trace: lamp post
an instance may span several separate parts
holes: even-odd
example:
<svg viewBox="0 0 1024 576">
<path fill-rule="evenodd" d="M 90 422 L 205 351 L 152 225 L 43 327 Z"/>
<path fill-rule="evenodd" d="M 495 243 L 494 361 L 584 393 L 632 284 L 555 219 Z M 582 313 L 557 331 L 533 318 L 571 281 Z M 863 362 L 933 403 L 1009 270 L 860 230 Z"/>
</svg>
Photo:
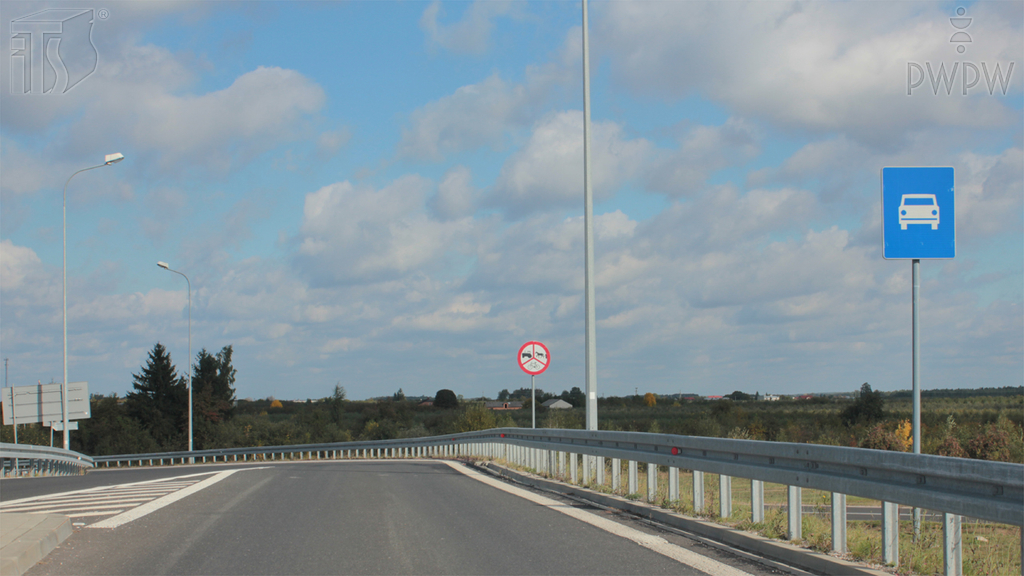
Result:
<svg viewBox="0 0 1024 576">
<path fill-rule="evenodd" d="M 191 349 L 191 291 L 189 278 L 184 273 L 170 268 L 168 264 L 158 260 L 157 265 L 162 268 L 180 275 L 186 279 L 188 292 L 188 404 L 189 408 L 188 437 L 188 451 L 193 452 L 193 411 L 192 388 Z"/>
<path fill-rule="evenodd" d="M 114 153 L 105 155 L 105 160 L 103 164 L 82 169 L 77 171 L 70 176 L 64 186 L 62 205 L 63 251 L 63 278 L 62 282 L 63 304 L 62 320 L 63 326 L 63 369 L 62 400 L 63 446 L 65 450 L 70 450 L 70 444 L 67 395 L 68 382 L 67 343 L 67 236 L 66 213 L 66 193 L 68 185 L 73 177 L 82 172 L 111 165 L 123 160 L 124 156 L 120 153 Z"/>
<path fill-rule="evenodd" d="M 585 376 L 586 408 L 585 412 L 586 430 L 598 430 L 597 418 L 596 315 L 595 309 L 593 217 L 593 202 L 590 167 L 590 87 L 588 19 L 587 0 L 582 1 L 583 90 L 584 94 L 584 209 L 585 263 Z"/>
</svg>

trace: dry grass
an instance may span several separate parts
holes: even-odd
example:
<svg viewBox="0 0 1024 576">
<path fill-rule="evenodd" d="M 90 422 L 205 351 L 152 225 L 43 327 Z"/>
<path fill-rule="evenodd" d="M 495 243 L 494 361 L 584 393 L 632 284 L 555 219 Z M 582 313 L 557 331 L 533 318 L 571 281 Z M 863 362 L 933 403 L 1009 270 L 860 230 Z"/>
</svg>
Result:
<svg viewBox="0 0 1024 576">
<path fill-rule="evenodd" d="M 751 521 L 751 486 L 749 480 L 732 478 L 732 514 L 727 518 L 719 517 L 719 477 L 715 474 L 704 473 L 705 507 L 698 512 L 693 506 L 693 474 L 688 471 L 679 471 L 679 500 L 668 501 L 668 469 L 660 468 L 653 503 L 686 515 L 714 521 L 775 539 L 785 540 L 787 535 L 786 514 L 787 488 L 783 485 L 766 483 L 763 488 L 766 507 L 764 521 L 756 524 Z M 1021 573 L 1020 528 L 1006 525 L 978 522 L 965 518 L 962 527 L 963 557 L 963 575 L 968 576 L 1015 576 Z M 920 537 L 915 540 L 912 521 L 901 521 L 899 531 L 899 566 L 890 570 L 899 575 L 938 574 L 943 573 L 943 539 L 941 522 L 922 522 Z M 803 514 L 801 525 L 803 538 L 793 543 L 827 554 L 831 549 L 830 492 L 804 489 L 802 493 L 802 504 L 815 506 L 814 512 Z M 882 564 L 880 521 L 847 521 L 847 559 L 878 565 Z M 638 465 L 638 492 L 627 495 L 627 464 L 621 461 L 620 486 L 612 487 L 611 460 L 605 460 L 604 484 L 598 485 L 593 477 L 587 488 L 607 493 L 614 493 L 634 500 L 649 501 L 646 464 Z M 879 501 L 848 496 L 847 505 L 880 506 Z M 568 482 L 569 472 L 563 478 L 554 473 L 543 475 Z M 578 459 L 577 477 L 582 481 L 582 459 Z"/>
</svg>

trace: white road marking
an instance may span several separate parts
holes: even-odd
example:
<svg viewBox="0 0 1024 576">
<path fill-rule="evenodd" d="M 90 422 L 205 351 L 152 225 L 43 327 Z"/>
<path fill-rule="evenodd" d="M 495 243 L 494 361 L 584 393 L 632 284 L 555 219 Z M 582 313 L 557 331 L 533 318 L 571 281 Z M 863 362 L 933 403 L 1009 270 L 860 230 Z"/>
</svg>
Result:
<svg viewBox="0 0 1024 576">
<path fill-rule="evenodd" d="M 214 472 L 203 472 L 163 479 L 156 479 L 111 486 L 102 486 L 60 493 L 55 495 L 45 495 L 30 497 L 4 502 L 1 506 L 5 509 L 12 506 L 27 502 L 48 500 L 54 498 L 62 498 L 74 495 L 87 494 L 118 489 L 141 487 L 151 488 L 154 490 L 160 490 L 162 486 L 167 486 L 186 478 L 191 478 L 199 476 L 208 476 Z M 164 483 L 159 486 L 146 486 L 158 483 Z M 181 483 L 188 485 L 189 483 Z"/>
<path fill-rule="evenodd" d="M 750 576 L 750 574 L 734 567 L 677 546 L 658 536 L 649 534 L 582 510 L 545 497 L 506 483 L 451 461 L 444 461 L 447 465 L 464 474 L 493 487 L 562 513 L 610 533 L 630 540 L 641 546 L 705 573 L 717 576 Z"/>
<path fill-rule="evenodd" d="M 80 513 L 66 514 L 62 514 L 58 511 L 52 512 L 55 514 L 59 514 L 73 518 L 95 517 L 102 516 L 108 516 L 116 514 L 123 512 L 123 509 L 117 509 L 119 510 L 114 510 L 99 512 Z M 84 525 L 84 523 L 74 523 L 74 525 Z"/>
<path fill-rule="evenodd" d="M 100 507 L 121 506 L 125 504 L 135 502 L 142 503 L 153 499 L 153 497 L 141 498 L 127 498 L 123 499 L 114 497 L 99 499 L 89 499 L 88 501 L 78 500 L 68 500 L 48 502 L 30 503 L 31 504 L 3 508 L 4 512 L 29 513 L 44 513 L 39 510 L 47 510 L 59 507 L 62 509 L 72 509 L 77 507 L 88 506 Z"/>
<path fill-rule="evenodd" d="M 139 506 L 121 514 L 87 526 L 89 528 L 115 528 L 132 521 L 145 516 L 175 502 L 218 482 L 240 470 L 223 471 L 190 486 Z"/>
<path fill-rule="evenodd" d="M 170 503 L 211 485 L 236 471 L 262 469 L 267 467 L 253 467 L 218 472 L 212 471 L 111 486 L 103 486 L 55 494 L 50 494 L 26 498 L 0 503 L 0 513 L 58 514 L 74 518 L 100 518 L 107 517 L 108 527 L 119 525 L 141 517 Z M 75 526 L 84 526 L 86 522 L 75 522 Z M 134 509 L 140 512 L 128 516 Z"/>
</svg>

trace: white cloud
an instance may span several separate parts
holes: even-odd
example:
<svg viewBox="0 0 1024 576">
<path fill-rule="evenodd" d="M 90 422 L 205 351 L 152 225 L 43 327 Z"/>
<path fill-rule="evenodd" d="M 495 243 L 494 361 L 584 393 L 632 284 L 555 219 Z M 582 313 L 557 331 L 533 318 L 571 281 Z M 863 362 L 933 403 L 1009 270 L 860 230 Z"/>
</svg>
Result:
<svg viewBox="0 0 1024 576">
<path fill-rule="evenodd" d="M 779 126 L 821 132 L 842 131 L 859 141 L 887 149 L 902 143 L 908 132 L 934 126 L 997 128 L 1021 118 L 1000 100 L 975 89 L 975 97 L 937 97 L 922 88 L 907 97 L 907 63 L 946 62 L 962 59 L 948 42 L 951 31 L 947 13 L 936 4 L 794 3 L 647 3 L 620 2 L 605 5 L 595 35 L 602 54 L 611 60 L 611 71 L 618 84 L 638 93 L 683 97 L 695 90 L 749 118 L 769 120 Z M 972 45 L 970 60 L 1007 63 L 1024 51 L 1020 5 L 1011 10 L 996 3 L 980 3 L 971 7 L 978 42 Z M 1016 75 L 1011 90 L 1019 95 L 1022 75 Z"/>
<path fill-rule="evenodd" d="M 22 246 L 15 245 L 12 241 L 5 239 L 0 242 L 0 289 L 7 291 L 20 289 L 24 285 L 27 278 L 41 269 L 42 264 L 39 258 L 32 249 Z"/>
<path fill-rule="evenodd" d="M 452 298 L 450 302 L 428 312 L 412 316 L 400 316 L 395 318 L 392 323 L 396 328 L 408 328 L 420 330 L 455 332 L 463 332 L 485 328 L 498 329 L 502 328 L 498 319 L 489 316 L 492 306 L 489 304 L 477 302 L 471 294 L 461 294 Z"/>
<path fill-rule="evenodd" d="M 719 126 L 696 126 L 681 138 L 679 149 L 663 155 L 655 162 L 646 178 L 648 187 L 653 190 L 664 192 L 673 197 L 691 195 L 701 190 L 710 176 L 728 166 L 739 165 L 757 156 L 760 152 L 761 136 L 756 128 L 742 119 L 731 118 Z"/>
<path fill-rule="evenodd" d="M 582 198 L 583 184 L 583 117 L 581 111 L 566 111 L 547 117 L 536 125 L 528 142 L 507 160 L 496 182 L 489 203 L 504 207 L 512 214 L 520 215 L 578 204 Z M 654 147 L 644 139 L 626 139 L 622 126 L 612 122 L 592 122 L 591 147 L 591 184 L 596 202 L 613 196 L 621 184 L 637 175 Z"/>
<path fill-rule="evenodd" d="M 499 150 L 506 146 L 509 134 L 520 128 L 527 127 L 546 112 L 544 106 L 557 90 L 578 83 L 578 43 L 579 29 L 569 31 L 558 53 L 554 54 L 551 62 L 540 65 L 526 65 L 522 83 L 509 82 L 496 72 L 480 82 L 460 87 L 451 94 L 424 105 L 412 112 L 397 147 L 398 157 L 435 161 L 443 159 L 445 155 L 484 147 Z"/>
<path fill-rule="evenodd" d="M 458 88 L 453 94 L 419 108 L 410 115 L 411 126 L 402 130 L 402 139 L 398 149 L 401 156 L 434 160 L 441 160 L 445 154 L 485 146 L 500 147 L 506 132 L 510 127 L 524 124 L 528 120 L 531 97 L 525 86 L 510 84 L 494 73 L 481 83 Z"/>
<path fill-rule="evenodd" d="M 1005 150 L 1002 154 L 988 156 L 970 152 L 963 153 L 960 157 L 956 174 L 957 232 L 958 240 L 965 239 L 969 241 L 977 238 L 995 235 L 1006 232 L 1020 233 L 1022 226 L 1021 212 L 1024 205 L 1024 150 L 1018 147 Z"/>
<path fill-rule="evenodd" d="M 433 214 L 441 220 L 451 220 L 463 218 L 472 215 L 476 210 L 479 199 L 479 192 L 472 184 L 472 174 L 469 168 L 461 165 L 450 169 L 446 172 L 438 186 L 437 194 L 430 199 L 429 205 Z"/>
<path fill-rule="evenodd" d="M 427 38 L 427 45 L 433 47 L 440 47 L 458 54 L 482 54 L 488 50 L 495 19 L 502 16 L 518 17 L 519 4 L 508 0 L 496 0 L 476 1 L 468 4 L 461 20 L 452 24 L 442 24 L 438 20 L 445 7 L 440 1 L 435 0 L 424 10 L 419 23 Z M 448 3 L 449 7 L 459 5 Z"/>
<path fill-rule="evenodd" d="M 332 157 L 351 140 L 351 133 L 346 129 L 341 129 L 337 130 L 331 130 L 322 132 L 316 141 L 317 157 L 322 160 Z"/>
<path fill-rule="evenodd" d="M 155 155 L 155 160 L 166 170 L 176 170 L 184 166 L 206 166 L 219 171 L 226 171 L 236 164 L 245 164 L 258 154 L 298 135 L 297 125 L 304 116 L 319 110 L 324 101 L 324 93 L 319 86 L 298 72 L 279 68 L 262 66 L 239 77 L 226 89 L 197 96 L 177 96 L 158 89 L 150 91 L 137 86 L 126 86 L 93 111 L 76 131 L 80 135 L 96 133 L 99 123 L 121 127 L 138 149 Z M 110 122 L 115 114 L 121 121 Z"/>
<path fill-rule="evenodd" d="M 458 236 L 469 232 L 470 223 L 459 221 L 448 223 L 432 220 L 426 215 L 424 205 L 431 183 L 420 176 L 404 176 L 380 190 L 355 186 L 347 181 L 326 186 L 306 197 L 296 262 L 301 270 L 318 284 L 396 278 L 417 269 L 429 268 L 458 240 Z"/>
</svg>

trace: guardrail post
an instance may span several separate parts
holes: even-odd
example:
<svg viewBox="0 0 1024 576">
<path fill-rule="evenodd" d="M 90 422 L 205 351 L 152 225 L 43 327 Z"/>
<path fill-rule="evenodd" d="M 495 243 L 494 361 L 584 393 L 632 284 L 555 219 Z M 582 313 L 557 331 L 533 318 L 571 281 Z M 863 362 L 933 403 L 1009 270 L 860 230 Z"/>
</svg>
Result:
<svg viewBox="0 0 1024 576">
<path fill-rule="evenodd" d="M 846 494 L 832 493 L 831 503 L 832 543 L 832 551 L 844 554 L 847 552 L 847 544 L 846 503 Z"/>
<path fill-rule="evenodd" d="M 596 459 L 596 483 L 602 487 L 605 483 L 605 458 L 602 456 L 598 456 Z"/>
<path fill-rule="evenodd" d="M 751 521 L 755 523 L 760 523 L 764 521 L 764 485 L 763 481 L 755 480 L 751 480 L 751 504 L 752 510 L 751 517 Z"/>
<path fill-rule="evenodd" d="M 719 503 L 719 516 L 723 518 L 729 518 L 732 513 L 732 502 L 731 481 L 731 477 L 724 474 L 719 474 L 719 490 L 720 494 Z"/>
<path fill-rule="evenodd" d="M 591 480 L 592 475 L 591 464 L 593 457 L 589 455 L 584 454 L 582 457 L 583 471 L 583 480 L 582 484 L 585 486 L 589 484 Z"/>
<path fill-rule="evenodd" d="M 694 470 L 692 471 L 693 489 L 693 507 L 696 513 L 702 513 L 705 507 L 704 486 L 704 471 Z"/>
<path fill-rule="evenodd" d="M 787 501 L 787 540 L 798 540 L 802 539 L 802 491 L 800 487 L 796 486 L 788 486 Z"/>
<path fill-rule="evenodd" d="M 627 471 L 628 479 L 627 477 L 628 490 L 627 494 L 631 495 L 639 493 L 638 470 L 638 464 L 636 461 L 630 460 L 627 466 Z"/>
<path fill-rule="evenodd" d="M 962 549 L 961 526 L 961 517 L 955 514 L 943 513 L 944 567 L 944 572 L 945 576 L 962 576 Z M 1024 572 L 1024 566 L 1021 571 Z"/>
<path fill-rule="evenodd" d="M 882 502 L 882 543 L 883 563 L 887 565 L 898 566 L 898 546 L 899 508 L 897 503 Z"/>
<path fill-rule="evenodd" d="M 612 477 L 611 482 L 612 492 L 617 493 L 621 488 L 621 460 L 617 458 L 612 458 L 611 469 L 611 475 Z"/>
<path fill-rule="evenodd" d="M 668 500 L 671 502 L 677 502 L 679 499 L 679 472 L 677 467 L 668 467 Z"/>
<path fill-rule="evenodd" d="M 576 453 L 570 453 L 570 478 L 571 484 L 576 485 L 578 482 L 578 458 Z"/>
<path fill-rule="evenodd" d="M 559 450 L 558 455 L 558 474 L 559 478 L 564 480 L 566 476 L 566 471 L 565 452 Z"/>
<path fill-rule="evenodd" d="M 647 463 L 647 498 L 648 502 L 655 502 L 657 494 L 657 486 L 658 468 L 656 464 Z"/>
</svg>

